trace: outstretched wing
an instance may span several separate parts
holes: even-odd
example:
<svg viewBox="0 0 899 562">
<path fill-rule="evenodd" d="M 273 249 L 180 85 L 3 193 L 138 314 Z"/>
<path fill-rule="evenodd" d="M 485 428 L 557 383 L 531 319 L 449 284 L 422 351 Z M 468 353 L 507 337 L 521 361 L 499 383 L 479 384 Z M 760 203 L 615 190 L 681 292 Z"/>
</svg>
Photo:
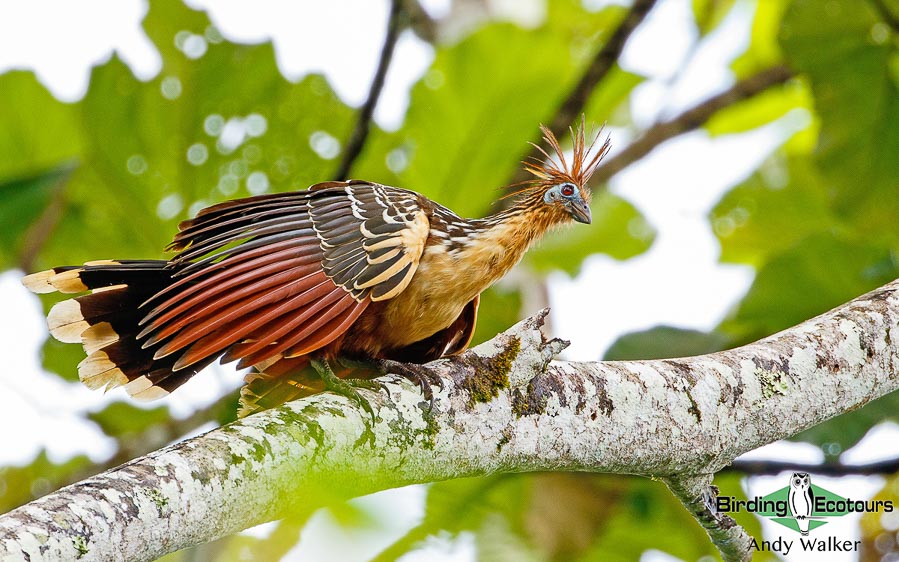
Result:
<svg viewBox="0 0 899 562">
<path fill-rule="evenodd" d="M 329 197 L 313 192 L 309 200 L 310 215 L 313 226 L 321 241 L 323 250 L 323 269 L 332 280 L 359 299 L 368 293 L 372 301 L 387 300 L 399 294 L 409 283 L 417 268 L 430 228 L 428 216 L 422 205 L 423 199 L 413 192 L 374 184 L 352 182 L 345 187 L 345 197 Z"/>
<path fill-rule="evenodd" d="M 261 196 L 228 202 L 203 210 L 195 219 L 185 222 L 170 248 L 181 251 L 171 262 L 176 271 L 173 284 L 144 303 L 143 331 L 139 335 L 145 346 L 158 346 L 157 358 L 181 351 L 175 370 L 223 353 L 226 360 L 241 360 L 241 366 L 308 354 L 333 342 L 355 322 L 371 301 L 391 298 L 406 288 L 418 264 L 428 232 L 428 221 L 413 192 L 355 181 L 320 184 L 307 191 Z"/>
</svg>

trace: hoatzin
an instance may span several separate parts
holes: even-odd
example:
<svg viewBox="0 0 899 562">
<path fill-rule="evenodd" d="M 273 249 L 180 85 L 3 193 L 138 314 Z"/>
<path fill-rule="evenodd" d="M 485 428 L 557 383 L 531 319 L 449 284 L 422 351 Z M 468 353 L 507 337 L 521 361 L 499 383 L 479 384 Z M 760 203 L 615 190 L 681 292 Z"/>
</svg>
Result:
<svg viewBox="0 0 899 562">
<path fill-rule="evenodd" d="M 91 389 L 123 386 L 134 399 L 156 399 L 169 393 L 218 358 L 254 368 L 242 393 L 242 414 L 329 389 L 360 399 L 347 375 L 363 365 L 372 373 L 392 372 L 414 379 L 428 396 L 431 382 L 415 366 L 465 350 L 475 328 L 480 293 L 509 271 L 534 241 L 551 228 L 572 221 L 591 223 L 587 181 L 610 146 L 608 140 L 594 153 L 595 137 L 588 147 L 583 125 L 572 134 L 573 148 L 570 165 L 553 133 L 541 127 L 554 156 L 524 163 L 533 176 L 516 195 L 514 204 L 484 219 L 469 220 L 413 191 L 358 180 L 317 183 L 307 190 L 250 197 L 213 205 L 179 225 L 179 232 L 167 249 L 179 252 L 170 260 L 93 261 L 80 266 L 60 267 L 26 276 L 22 283 L 33 292 L 89 293 L 54 305 L 48 315 L 49 332 L 61 342 L 82 343 L 87 356 L 78 366 L 80 379 Z"/>
</svg>

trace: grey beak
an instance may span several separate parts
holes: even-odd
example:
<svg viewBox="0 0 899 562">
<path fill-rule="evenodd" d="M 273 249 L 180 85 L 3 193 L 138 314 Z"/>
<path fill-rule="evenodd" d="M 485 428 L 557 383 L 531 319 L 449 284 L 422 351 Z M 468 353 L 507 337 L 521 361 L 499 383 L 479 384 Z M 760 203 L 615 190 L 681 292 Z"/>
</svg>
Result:
<svg viewBox="0 0 899 562">
<path fill-rule="evenodd" d="M 581 223 L 587 224 L 591 224 L 592 220 L 592 215 L 588 203 L 582 200 L 574 201 L 569 205 L 568 210 L 574 220 Z"/>
</svg>

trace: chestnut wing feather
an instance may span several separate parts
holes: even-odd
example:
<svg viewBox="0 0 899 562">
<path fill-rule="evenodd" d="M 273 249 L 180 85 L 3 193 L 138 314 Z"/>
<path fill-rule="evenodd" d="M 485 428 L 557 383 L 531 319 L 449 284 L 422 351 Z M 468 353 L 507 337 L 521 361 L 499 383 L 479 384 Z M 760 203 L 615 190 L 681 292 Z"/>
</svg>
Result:
<svg viewBox="0 0 899 562">
<path fill-rule="evenodd" d="M 153 346 L 157 359 L 177 353 L 176 371 L 224 353 L 226 360 L 240 360 L 243 366 L 275 359 L 302 356 L 328 345 L 348 329 L 372 301 L 392 298 L 407 286 L 416 269 L 427 237 L 429 221 L 413 192 L 361 182 L 331 182 L 314 190 L 256 197 L 224 203 L 205 209 L 195 219 L 179 224 L 180 231 L 170 247 L 181 251 L 172 261 L 174 283 L 144 303 L 140 337 L 145 347 Z"/>
</svg>

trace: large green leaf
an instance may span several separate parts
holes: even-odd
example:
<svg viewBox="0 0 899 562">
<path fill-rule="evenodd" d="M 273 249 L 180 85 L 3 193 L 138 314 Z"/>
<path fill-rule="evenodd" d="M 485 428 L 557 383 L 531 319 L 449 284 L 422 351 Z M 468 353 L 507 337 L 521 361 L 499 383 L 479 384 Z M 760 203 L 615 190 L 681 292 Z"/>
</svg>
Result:
<svg viewBox="0 0 899 562">
<path fill-rule="evenodd" d="M 30 259 L 32 253 L 49 233 L 56 221 L 62 202 L 59 196 L 72 169 L 70 165 L 65 165 L 31 176 L 0 182 L 0 201 L 4 202 L 0 208 L 0 223 L 3 227 L 0 231 L 0 269 L 21 264 L 23 259 Z M 56 197 L 56 205 L 50 206 Z"/>
<path fill-rule="evenodd" d="M 611 345 L 604 355 L 603 360 L 610 361 L 646 359 L 659 359 L 694 356 L 710 353 L 724 349 L 728 346 L 730 339 L 726 336 L 716 332 L 709 333 L 668 326 L 658 326 L 645 331 L 628 333 L 621 336 Z"/>
<path fill-rule="evenodd" d="M 645 81 L 644 77 L 625 71 L 616 65 L 609 72 L 593 91 L 583 113 L 596 124 L 601 125 L 608 122 L 615 124 L 629 124 L 629 105 L 630 95 L 634 88 Z"/>
<path fill-rule="evenodd" d="M 522 479 L 514 476 L 506 475 L 494 475 L 489 477 L 456 479 L 435 483 L 429 487 L 423 521 L 378 555 L 377 560 L 395 560 L 403 554 L 421 546 L 423 541 L 430 535 L 444 530 L 453 535 L 465 530 L 473 530 L 479 528 L 488 516 L 496 512 L 497 498 L 518 497 L 512 504 L 519 505 L 523 496 Z M 508 494 L 510 489 L 517 493 Z"/>
<path fill-rule="evenodd" d="M 734 5 L 734 0 L 692 0 L 692 7 L 696 25 L 701 35 L 705 35 L 715 29 L 728 13 Z"/>
<path fill-rule="evenodd" d="M 472 340 L 472 345 L 476 345 L 492 338 L 501 332 L 507 329 L 519 321 L 522 315 L 522 297 L 520 291 L 513 287 L 503 284 L 489 288 L 482 293 L 475 333 Z M 537 311 L 524 311 L 525 316 Z"/>
<path fill-rule="evenodd" d="M 222 40 L 203 13 L 190 10 L 179 2 L 153 2 L 144 25 L 162 55 L 162 72 L 152 80 L 142 82 L 116 57 L 94 70 L 86 97 L 76 104 L 61 104 L 40 88 L 27 73 L 10 73 L 0 76 L 0 100 L 27 100 L 29 113 L 46 121 L 46 126 L 15 126 L 23 118 L 11 119 L 3 134 L 17 135 L 15 143 L 0 136 L 0 151 L 4 162 L 19 161 L 19 174 L 76 156 L 80 164 L 67 186 L 62 220 L 37 260 L 45 266 L 111 257 L 156 257 L 174 232 L 176 222 L 202 206 L 221 200 L 272 189 L 286 190 L 328 178 L 335 164 L 333 147 L 349 130 L 354 112 L 339 100 L 321 76 L 309 76 L 295 84 L 285 79 L 278 70 L 271 44 L 239 45 Z M 330 145 L 322 157 L 313 147 L 316 138 Z M 15 107 L 10 101 L 0 107 Z"/>
<path fill-rule="evenodd" d="M 899 124 L 899 86 L 890 65 L 897 55 L 899 44 L 871 3 L 852 0 L 831 0 L 825 3 L 815 0 L 795 0 L 785 14 L 780 36 L 785 53 L 792 65 L 809 76 L 821 122 L 817 161 L 829 184 L 836 194 L 836 211 L 854 223 L 857 229 L 872 243 L 890 244 L 899 248 L 899 231 L 896 227 L 899 214 Z"/>
<path fill-rule="evenodd" d="M 392 153 L 399 184 L 425 194 L 464 216 L 481 216 L 503 193 L 501 188 L 519 165 L 519 161 L 528 148 L 526 141 L 535 140 L 538 122 L 549 120 L 594 53 L 597 30 L 611 30 L 625 13 L 618 6 L 595 12 L 586 11 L 578 3 L 567 0 L 551 3 L 545 24 L 535 29 L 523 29 L 510 24 L 499 23 L 486 26 L 456 44 L 439 48 L 431 67 L 411 92 L 409 109 L 403 128 L 388 139 L 374 139 L 354 170 L 355 176 L 375 176 L 384 171 L 386 161 Z M 587 120 L 603 123 L 641 79 L 616 68 L 594 95 L 604 106 L 591 105 L 586 114 Z"/>
<path fill-rule="evenodd" d="M 616 505 L 616 510 L 596 535 L 593 546 L 581 557 L 585 560 L 600 560 L 612 562 L 639 560 L 646 550 L 653 549 L 687 560 L 696 560 L 704 556 L 713 554 L 714 549 L 705 532 L 663 484 L 644 479 L 630 479 L 627 494 Z"/>
<path fill-rule="evenodd" d="M 321 76 L 313 75 L 293 84 L 279 73 L 271 44 L 239 45 L 222 40 L 203 13 L 190 10 L 179 2 L 153 2 L 144 25 L 162 55 L 162 72 L 154 79 L 142 82 L 116 57 L 93 70 L 87 95 L 77 104 L 64 104 L 54 99 L 27 73 L 16 72 L 0 75 L 0 112 L 4 117 L 0 141 L 0 178 L 9 178 L 3 189 L 4 249 L 0 266 L 9 266 L 19 250 L 21 237 L 43 213 L 59 183 L 59 172 L 44 173 L 49 164 L 78 160 L 59 197 L 58 222 L 47 222 L 35 260 L 36 268 L 108 258 L 158 258 L 176 230 L 176 224 L 205 204 L 268 190 L 288 190 L 328 178 L 336 164 L 334 150 L 315 152 L 315 138 L 336 141 L 347 136 L 354 112 L 341 102 Z M 71 378 L 78 360 L 77 347 L 50 343 L 44 347 L 44 365 Z"/>
<path fill-rule="evenodd" d="M 713 229 L 722 245 L 721 261 L 748 264 L 760 267 L 773 257 L 785 251 L 812 234 L 833 230 L 840 222 L 830 209 L 831 201 L 824 181 L 814 165 L 808 158 L 792 157 L 775 157 L 766 162 L 759 171 L 725 195 L 709 214 Z"/>
<path fill-rule="evenodd" d="M 164 423 L 170 419 L 168 408 L 164 406 L 159 406 L 149 409 L 138 408 L 128 403 L 122 402 L 114 402 L 101 411 L 88 414 L 88 418 L 97 423 L 108 436 L 119 438 L 125 437 L 146 431 L 149 426 L 160 423 Z"/>
<path fill-rule="evenodd" d="M 61 463 L 52 462 L 43 449 L 30 464 L 22 466 L 12 466 L 0 467 L 0 513 L 5 513 L 21 505 L 55 490 L 67 481 L 71 481 L 72 475 L 78 472 L 91 464 L 89 459 L 85 456 L 79 455 Z"/>
<path fill-rule="evenodd" d="M 848 412 L 802 432 L 791 438 L 792 440 L 806 442 L 821 446 L 827 460 L 837 461 L 840 454 L 858 443 L 870 429 L 879 423 L 891 420 L 896 422 L 899 411 L 899 393 L 894 392 L 871 402 L 859 409 Z"/>
<path fill-rule="evenodd" d="M 83 150 L 78 111 L 76 105 L 59 102 L 38 82 L 33 72 L 11 71 L 0 76 L 0 166 L 0 177 L 4 182 L 14 178 L 33 177 L 79 156 Z"/>
<path fill-rule="evenodd" d="M 808 237 L 786 251 L 774 257 L 761 268 L 749 292 L 740 304 L 734 317 L 723 324 L 724 331 L 737 335 L 739 340 L 764 336 L 797 324 L 875 288 L 899 276 L 899 265 L 895 261 L 895 256 L 887 249 L 858 242 L 847 241 L 828 233 Z"/>
<path fill-rule="evenodd" d="M 750 43 L 746 51 L 734 60 L 732 67 L 738 77 L 746 77 L 783 61 L 783 54 L 777 36 L 785 11 L 792 0 L 757 0 L 755 4 L 750 37 Z"/>
<path fill-rule="evenodd" d="M 812 111 L 813 102 L 808 87 L 803 81 L 793 80 L 779 86 L 770 88 L 756 95 L 716 112 L 706 123 L 704 127 L 713 136 L 745 132 L 767 124 L 781 118 L 789 112 L 797 110 Z"/>
</svg>

